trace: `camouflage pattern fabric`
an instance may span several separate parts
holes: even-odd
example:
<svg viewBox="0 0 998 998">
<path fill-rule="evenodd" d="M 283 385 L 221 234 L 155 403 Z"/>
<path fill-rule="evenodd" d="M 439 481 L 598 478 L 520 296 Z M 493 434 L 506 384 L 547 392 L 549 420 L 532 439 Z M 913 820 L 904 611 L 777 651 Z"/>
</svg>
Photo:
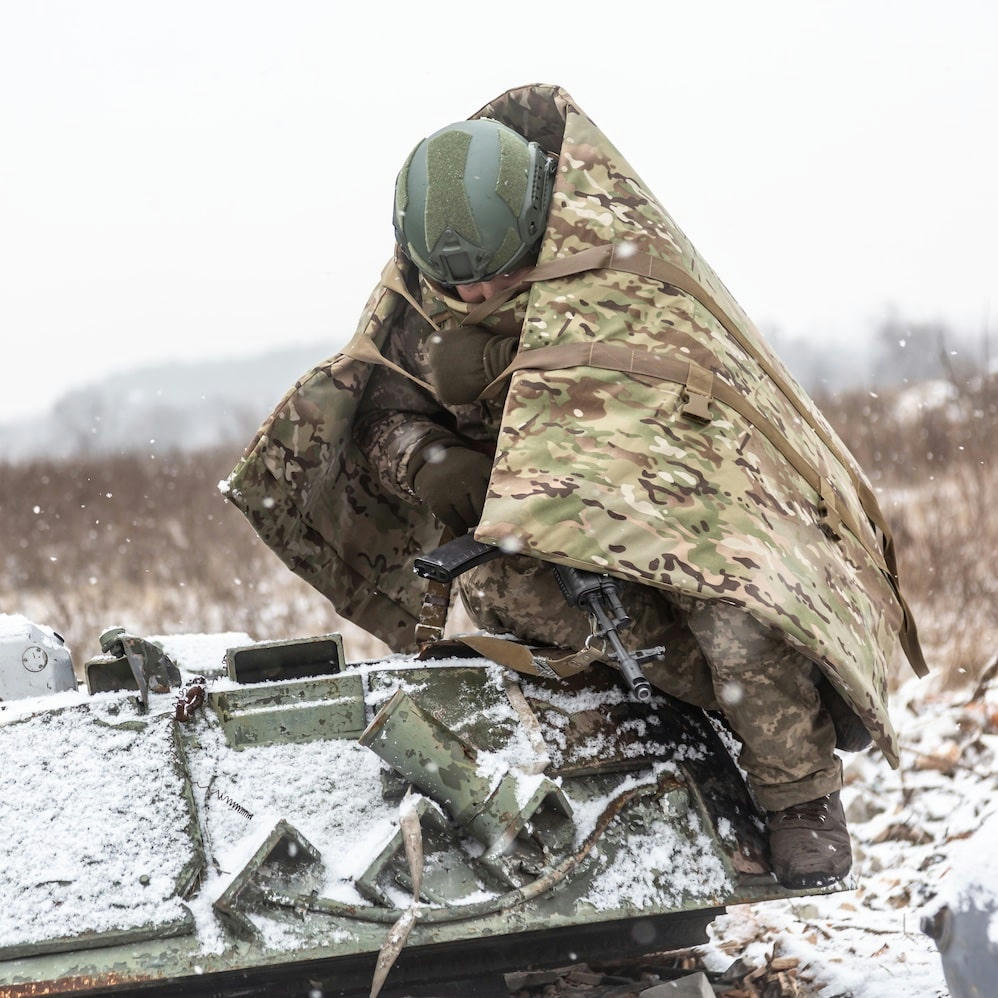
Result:
<svg viewBox="0 0 998 998">
<path fill-rule="evenodd" d="M 414 627 L 418 621 L 424 586 L 411 570 L 414 555 L 438 545 L 442 529 L 406 488 L 406 461 L 417 447 L 434 439 L 458 437 L 463 444 L 493 451 L 502 407 L 490 401 L 444 408 L 425 387 L 343 352 L 323 362 L 296 382 L 265 421 L 226 483 L 226 495 L 285 564 L 329 599 L 340 615 L 353 621 L 399 651 L 415 651 Z M 397 265 L 391 260 L 364 309 L 352 344 L 370 344 L 406 366 L 409 375 L 425 380 L 430 376 L 424 341 L 434 327 L 400 298 Z M 526 302 L 523 295 L 486 321 L 504 335 L 522 326 Z M 415 273 L 407 271 L 412 284 L 405 292 L 422 296 L 438 324 L 463 305 L 440 299 L 430 302 Z"/>
<path fill-rule="evenodd" d="M 409 373 L 407 378 L 382 365 L 372 370 L 366 391 L 354 417 L 354 439 L 370 467 L 381 477 L 382 485 L 405 502 L 417 502 L 408 483 L 410 458 L 432 442 L 469 447 L 493 456 L 502 416 L 502 400 L 484 400 L 467 404 L 444 404 L 415 380 L 430 384 L 434 378 L 429 357 L 430 338 L 454 339 L 451 349 L 462 350 L 461 329 L 448 328 L 467 315 L 468 306 L 443 296 L 421 278 L 421 303 L 432 319 L 442 327 L 440 333 L 410 308 L 390 333 L 381 347 L 382 356 Z M 475 327 L 499 336 L 518 338 L 525 317 L 526 294 L 519 295 Z"/>
<path fill-rule="evenodd" d="M 286 565 L 330 599 L 339 614 L 354 621 L 397 650 L 415 650 L 413 631 L 418 620 L 422 589 L 412 571 L 413 556 L 437 545 L 441 528 L 421 509 L 387 492 L 353 441 L 353 417 L 366 390 L 372 366 L 340 353 L 313 369 L 293 386 L 261 428 L 227 482 L 227 498 L 246 515 L 263 540 L 279 555 Z M 373 344 L 379 344 L 403 315 L 404 300 L 379 282 L 365 308 L 358 327 Z"/>
<path fill-rule="evenodd" d="M 606 570 L 615 576 L 675 594 L 738 606 L 816 663 L 862 720 L 892 763 L 898 762 L 897 741 L 886 711 L 886 666 L 901 642 L 916 671 L 924 669 L 911 616 L 906 615 L 894 574 L 892 545 L 868 483 L 842 444 L 693 247 L 611 143 L 562 89 L 538 85 L 510 91 L 480 110 L 560 156 L 556 186 L 539 263 L 546 279 L 534 283 L 503 414 L 490 490 L 477 538 L 510 545 L 535 558 Z M 339 611 L 398 648 L 409 647 L 420 595 L 409 568 L 413 553 L 434 544 L 436 529 L 418 507 L 386 492 L 367 467 L 351 436 L 352 418 L 389 330 L 419 303 L 411 272 L 389 265 L 349 347 L 298 384 L 280 405 L 231 477 L 230 496 L 287 564 L 329 596 Z M 588 254 L 597 264 L 578 270 L 578 253 Z"/>
</svg>

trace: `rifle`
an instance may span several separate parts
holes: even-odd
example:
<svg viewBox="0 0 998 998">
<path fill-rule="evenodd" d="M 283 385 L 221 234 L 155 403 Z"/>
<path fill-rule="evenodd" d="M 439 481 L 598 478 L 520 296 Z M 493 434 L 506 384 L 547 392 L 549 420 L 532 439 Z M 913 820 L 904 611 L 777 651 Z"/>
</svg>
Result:
<svg viewBox="0 0 998 998">
<path fill-rule="evenodd" d="M 620 600 L 616 581 L 609 576 L 552 563 L 552 569 L 561 591 L 569 605 L 585 610 L 589 615 L 593 632 L 591 638 L 609 642 L 608 658 L 616 662 L 634 698 L 640 702 L 646 702 L 652 697 L 652 687 L 641 671 L 640 662 L 664 654 L 663 645 L 631 653 L 620 639 L 620 631 L 632 623 Z M 470 532 L 446 543 L 432 551 L 419 556 L 414 560 L 414 570 L 420 577 L 439 582 L 450 582 L 466 571 L 503 554 L 502 548 L 477 541 Z"/>
</svg>

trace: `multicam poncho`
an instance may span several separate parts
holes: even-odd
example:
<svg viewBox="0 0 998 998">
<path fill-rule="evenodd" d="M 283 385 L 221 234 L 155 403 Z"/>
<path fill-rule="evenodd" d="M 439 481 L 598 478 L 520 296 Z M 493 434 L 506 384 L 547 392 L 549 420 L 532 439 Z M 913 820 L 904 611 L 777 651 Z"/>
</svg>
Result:
<svg viewBox="0 0 998 998">
<path fill-rule="evenodd" d="M 706 599 L 724 599 L 783 631 L 788 641 L 818 663 L 865 723 L 890 760 L 897 763 L 897 741 L 886 711 L 886 675 L 899 641 L 918 674 L 925 672 L 915 626 L 899 592 L 892 541 L 868 481 L 835 433 L 772 352 L 730 294 L 607 138 L 560 87 L 536 85 L 509 91 L 475 114 L 499 120 L 559 156 L 557 180 L 502 419 L 489 493 L 476 537 L 529 554 Z M 423 509 L 386 494 L 352 441 L 352 419 L 380 345 L 408 310 L 418 307 L 404 263 L 389 263 L 348 347 L 298 381 L 268 420 L 229 479 L 229 496 L 288 565 L 331 599 L 338 611 L 399 649 L 411 648 L 422 592 L 410 566 L 414 554 L 436 545 L 440 530 Z"/>
</svg>

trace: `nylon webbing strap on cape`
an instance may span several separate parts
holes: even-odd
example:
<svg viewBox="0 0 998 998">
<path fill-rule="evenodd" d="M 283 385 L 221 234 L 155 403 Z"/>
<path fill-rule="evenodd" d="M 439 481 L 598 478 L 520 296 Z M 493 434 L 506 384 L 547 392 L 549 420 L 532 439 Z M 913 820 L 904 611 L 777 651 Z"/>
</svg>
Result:
<svg viewBox="0 0 998 998">
<path fill-rule="evenodd" d="M 659 281 L 687 294 L 701 304 L 758 364 L 847 473 L 864 511 L 886 540 L 882 556 L 875 556 L 874 561 L 879 566 L 886 564 L 886 575 L 903 611 L 904 623 L 900 636 L 903 649 L 916 674 L 922 676 L 928 673 L 913 616 L 899 589 L 897 561 L 891 534 L 874 493 L 859 476 L 853 463 L 813 415 L 799 393 L 743 333 L 738 325 L 708 290 L 687 271 L 675 264 L 636 249 L 632 243 L 622 242 L 594 247 L 539 265 L 523 279 L 528 282 L 554 280 L 597 269 L 617 270 Z M 855 521 L 842 519 L 868 552 L 872 553 L 857 531 Z M 789 455 L 780 448 L 789 461 Z"/>
<path fill-rule="evenodd" d="M 694 362 L 658 356 L 649 352 L 611 344 L 597 342 L 556 345 L 525 351 L 519 354 L 499 377 L 503 379 L 518 370 L 558 370 L 581 366 L 647 376 L 660 380 L 685 386 L 698 377 Z M 816 492 L 821 504 L 823 483 L 827 484 L 812 465 L 798 452 L 781 432 L 737 389 L 715 377 L 711 385 L 712 397 L 731 408 L 762 433 Z M 881 570 L 887 572 L 888 568 L 883 554 L 868 543 L 848 510 L 838 509 L 839 517 Z"/>
<path fill-rule="evenodd" d="M 481 655 L 501 665 L 523 674 L 543 678 L 566 678 L 585 670 L 596 661 L 605 661 L 605 654 L 602 650 L 588 649 L 573 651 L 566 649 L 533 649 L 517 641 L 486 634 L 460 635 L 457 639 Z"/>
<path fill-rule="evenodd" d="M 420 609 L 419 620 L 415 627 L 414 635 L 416 642 L 421 648 L 442 639 L 450 607 L 453 581 L 443 581 L 427 578 Z M 444 527 L 438 542 L 438 547 L 454 539 L 454 534 L 449 527 Z"/>
<path fill-rule="evenodd" d="M 848 529 L 888 580 L 902 610 L 904 619 L 899 639 L 913 669 L 920 677 L 928 672 L 920 646 L 913 616 L 899 589 L 892 545 L 888 544 L 882 552 L 869 543 L 848 508 L 835 505 L 831 486 L 778 429 L 743 395 L 731 385 L 714 376 L 710 389 L 712 398 L 727 405 L 763 434 L 788 462 L 815 491 L 820 514 L 819 525 L 830 534 L 839 522 Z M 545 347 L 521 352 L 483 394 L 484 398 L 516 370 L 559 370 L 580 366 L 643 375 L 686 386 L 702 383 L 702 369 L 697 371 L 693 362 L 657 356 L 649 352 L 605 343 L 578 343 Z M 701 412 L 690 412 L 690 417 L 702 420 Z"/>
<path fill-rule="evenodd" d="M 526 278 L 480 303 L 462 319 L 459 325 L 464 326 L 472 326 L 480 324 L 483 320 L 494 313 L 511 299 L 515 297 L 532 283 L 529 273 Z"/>
<path fill-rule="evenodd" d="M 749 338 L 744 335 L 738 325 L 702 284 L 679 266 L 633 248 L 632 244 L 625 242 L 590 248 L 537 267 L 526 276 L 525 280 L 532 282 L 557 279 L 596 269 L 617 270 L 653 279 L 682 291 L 700 303 L 721 325 L 777 386 L 795 410 L 845 469 L 859 497 L 864 510 L 876 526 L 888 534 L 885 520 L 874 495 L 856 473 L 853 463 L 819 423 L 798 393 Z"/>
<path fill-rule="evenodd" d="M 584 366 L 641 374 L 683 385 L 702 397 L 686 404 L 686 414 L 701 420 L 708 415 L 711 396 L 728 405 L 758 429 L 816 492 L 821 513 L 820 526 L 832 535 L 838 522 L 845 526 L 870 556 L 890 584 L 904 615 L 900 636 L 901 645 L 916 675 L 928 674 L 913 617 L 899 587 L 896 557 L 891 533 L 872 490 L 861 480 L 852 462 L 815 419 L 799 394 L 745 335 L 712 295 L 685 270 L 660 258 L 633 249 L 632 244 L 621 243 L 590 248 L 536 267 L 523 278 L 525 284 L 559 279 L 598 269 L 618 270 L 655 280 L 681 290 L 700 303 L 758 364 L 846 471 L 867 517 L 885 539 L 882 551 L 870 545 L 848 509 L 836 503 L 831 485 L 764 415 L 733 387 L 715 376 L 710 382 L 710 394 L 705 393 L 705 369 L 694 369 L 690 363 L 606 343 L 556 345 L 522 352 L 479 396 L 482 400 L 495 396 L 513 372 L 526 369 L 553 370 Z M 411 380 L 435 396 L 434 387 L 384 357 L 370 338 L 358 335 L 342 351 L 355 359 L 383 365 Z M 409 294 L 397 263 L 393 258 L 382 275 L 382 284 L 389 290 L 403 296 L 434 328 L 438 328 Z M 519 290 L 520 285 L 482 303 L 471 315 L 488 314 Z"/>
</svg>

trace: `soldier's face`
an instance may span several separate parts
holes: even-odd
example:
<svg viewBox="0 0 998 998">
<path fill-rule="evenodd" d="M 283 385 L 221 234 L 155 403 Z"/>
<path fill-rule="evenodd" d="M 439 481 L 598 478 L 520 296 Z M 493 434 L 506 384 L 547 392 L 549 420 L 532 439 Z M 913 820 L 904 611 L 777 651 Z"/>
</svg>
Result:
<svg viewBox="0 0 998 998">
<path fill-rule="evenodd" d="M 459 296 L 465 303 L 477 303 L 482 302 L 519 283 L 526 274 L 533 268 L 530 264 L 507 274 L 497 275 L 488 281 L 459 285 L 455 286 Z"/>
</svg>

